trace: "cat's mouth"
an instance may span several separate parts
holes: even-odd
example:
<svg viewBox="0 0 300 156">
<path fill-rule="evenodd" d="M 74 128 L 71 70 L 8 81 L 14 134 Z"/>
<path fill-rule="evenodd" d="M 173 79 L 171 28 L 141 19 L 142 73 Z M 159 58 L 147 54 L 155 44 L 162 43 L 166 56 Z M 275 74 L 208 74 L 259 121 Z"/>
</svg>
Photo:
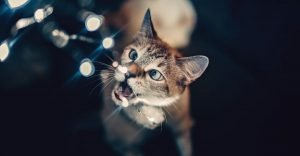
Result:
<svg viewBox="0 0 300 156">
<path fill-rule="evenodd" d="M 114 94 L 117 100 L 122 101 L 123 101 L 123 98 L 126 98 L 128 100 L 134 98 L 135 96 L 132 89 L 126 82 L 124 82 L 120 83 L 120 84 L 114 92 Z"/>
</svg>

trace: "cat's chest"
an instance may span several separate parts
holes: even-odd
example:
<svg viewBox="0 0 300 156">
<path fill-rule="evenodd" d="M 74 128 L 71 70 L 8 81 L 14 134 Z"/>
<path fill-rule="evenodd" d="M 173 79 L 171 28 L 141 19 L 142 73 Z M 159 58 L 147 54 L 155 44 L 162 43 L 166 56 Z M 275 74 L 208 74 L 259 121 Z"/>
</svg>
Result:
<svg viewBox="0 0 300 156">
<path fill-rule="evenodd" d="M 138 124 L 147 128 L 153 129 L 159 126 L 164 122 L 165 118 L 165 114 L 163 110 L 161 108 L 157 107 L 149 106 L 141 104 L 137 104 L 139 105 L 128 106 L 130 107 L 124 108 L 124 110 L 125 114 L 132 120 L 136 122 Z"/>
</svg>

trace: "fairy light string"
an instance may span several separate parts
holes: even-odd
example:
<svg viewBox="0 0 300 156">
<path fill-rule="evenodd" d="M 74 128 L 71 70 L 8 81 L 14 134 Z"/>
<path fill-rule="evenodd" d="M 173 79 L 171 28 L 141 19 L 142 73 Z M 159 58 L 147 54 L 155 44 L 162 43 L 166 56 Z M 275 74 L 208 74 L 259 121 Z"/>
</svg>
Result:
<svg viewBox="0 0 300 156">
<path fill-rule="evenodd" d="M 56 21 L 52 20 L 45 20 L 48 18 L 56 11 L 54 7 L 50 4 L 48 4 L 35 10 L 31 17 L 27 17 L 18 19 L 12 27 L 10 33 L 9 37 L 2 41 L 0 41 L 0 63 L 6 62 L 5 60 L 9 59 L 9 54 L 11 53 L 13 45 L 11 42 L 17 37 L 21 30 L 36 24 L 42 25 L 42 32 L 51 43 L 58 48 L 64 48 L 73 40 L 77 40 L 83 42 L 92 44 L 96 44 L 100 46 L 96 52 L 102 49 L 111 49 L 114 45 L 114 41 L 113 37 L 106 37 L 101 39 L 88 37 L 80 34 L 69 34 L 62 28 L 59 25 Z M 84 24 L 86 31 L 90 33 L 97 33 L 103 25 L 105 21 L 105 17 L 103 15 L 99 15 L 91 11 L 85 9 L 81 9 L 78 13 L 79 18 Z M 76 59 L 79 65 L 78 69 L 81 75 L 85 77 L 92 76 L 95 72 L 93 61 L 97 56 L 91 54 L 89 58 L 82 58 Z M 8 8 L 14 11 L 18 9 L 27 7 L 31 0 L 5 0 L 6 4 Z"/>
</svg>

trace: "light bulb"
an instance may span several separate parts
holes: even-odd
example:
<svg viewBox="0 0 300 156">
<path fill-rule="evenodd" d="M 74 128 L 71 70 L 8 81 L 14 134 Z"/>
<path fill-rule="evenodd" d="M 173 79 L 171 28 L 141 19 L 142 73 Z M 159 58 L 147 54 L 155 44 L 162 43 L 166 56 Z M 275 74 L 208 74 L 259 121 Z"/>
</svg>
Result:
<svg viewBox="0 0 300 156">
<path fill-rule="evenodd" d="M 7 42 L 5 40 L 2 44 L 1 42 L 0 49 L 0 61 L 2 62 L 8 57 L 10 50 Z"/>
<path fill-rule="evenodd" d="M 105 49 L 109 49 L 113 47 L 114 46 L 114 42 L 113 38 L 109 37 L 106 37 L 102 42 L 102 44 Z"/>
<path fill-rule="evenodd" d="M 95 31 L 100 28 L 100 27 L 103 23 L 103 21 L 104 17 L 102 16 L 97 15 L 93 14 L 92 14 L 88 16 L 85 21 L 85 25 L 87 30 L 90 31 Z"/>
<path fill-rule="evenodd" d="M 87 59 L 82 60 L 81 64 L 79 69 L 81 74 L 86 77 L 88 77 L 94 74 L 95 70 L 95 68 L 91 60 L 86 58 Z"/>
<path fill-rule="evenodd" d="M 44 13 L 44 9 L 37 9 L 34 14 L 34 17 L 35 21 L 39 23 L 39 22 L 43 21 L 46 16 L 45 11 Z"/>
<path fill-rule="evenodd" d="M 26 5 L 29 0 L 6 0 L 6 1 L 8 5 L 11 9 L 15 9 L 22 6 Z"/>
</svg>

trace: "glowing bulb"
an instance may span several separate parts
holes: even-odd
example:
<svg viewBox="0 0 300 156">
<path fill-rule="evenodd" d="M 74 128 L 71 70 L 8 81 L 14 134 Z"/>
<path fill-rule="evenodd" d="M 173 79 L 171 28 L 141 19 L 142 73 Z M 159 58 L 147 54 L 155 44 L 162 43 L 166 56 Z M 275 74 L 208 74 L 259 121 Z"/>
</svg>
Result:
<svg viewBox="0 0 300 156">
<path fill-rule="evenodd" d="M 92 14 L 93 15 L 90 15 L 86 18 L 85 23 L 86 29 L 89 31 L 97 31 L 95 30 L 99 29 L 103 22 L 103 16 L 100 16 Z"/>
<path fill-rule="evenodd" d="M 35 11 L 34 16 L 35 21 L 39 23 L 39 22 L 43 21 L 46 16 L 45 11 L 44 13 L 44 9 L 39 9 Z"/>
<path fill-rule="evenodd" d="M 69 40 L 69 35 L 65 32 L 61 30 L 57 29 L 55 29 L 51 32 L 51 36 L 53 44 L 58 47 L 61 48 L 65 47 L 68 44 Z"/>
<path fill-rule="evenodd" d="M 17 29 L 18 30 L 28 26 L 34 23 L 35 21 L 31 18 L 25 18 L 21 19 L 16 22 L 15 29 Z"/>
<path fill-rule="evenodd" d="M 89 59 L 84 59 L 84 61 L 83 59 L 79 69 L 81 74 L 86 77 L 88 77 L 94 74 L 95 70 L 95 68 L 91 60 Z"/>
<path fill-rule="evenodd" d="M 112 64 L 113 67 L 116 68 L 117 68 L 119 64 L 118 63 L 117 61 L 114 61 Z"/>
<path fill-rule="evenodd" d="M 128 72 L 128 68 L 126 67 L 122 67 L 124 66 L 119 65 L 117 69 L 124 74 L 126 74 Z"/>
<path fill-rule="evenodd" d="M 9 47 L 7 42 L 5 40 L 0 46 L 0 61 L 2 62 L 8 57 L 9 53 Z"/>
<path fill-rule="evenodd" d="M 27 0 L 6 0 L 6 1 L 8 5 L 11 9 L 15 9 L 24 5 L 29 1 Z"/>
<path fill-rule="evenodd" d="M 114 46 L 114 42 L 113 38 L 109 37 L 106 37 L 102 42 L 102 44 L 105 49 L 109 49 L 113 47 Z"/>
</svg>

